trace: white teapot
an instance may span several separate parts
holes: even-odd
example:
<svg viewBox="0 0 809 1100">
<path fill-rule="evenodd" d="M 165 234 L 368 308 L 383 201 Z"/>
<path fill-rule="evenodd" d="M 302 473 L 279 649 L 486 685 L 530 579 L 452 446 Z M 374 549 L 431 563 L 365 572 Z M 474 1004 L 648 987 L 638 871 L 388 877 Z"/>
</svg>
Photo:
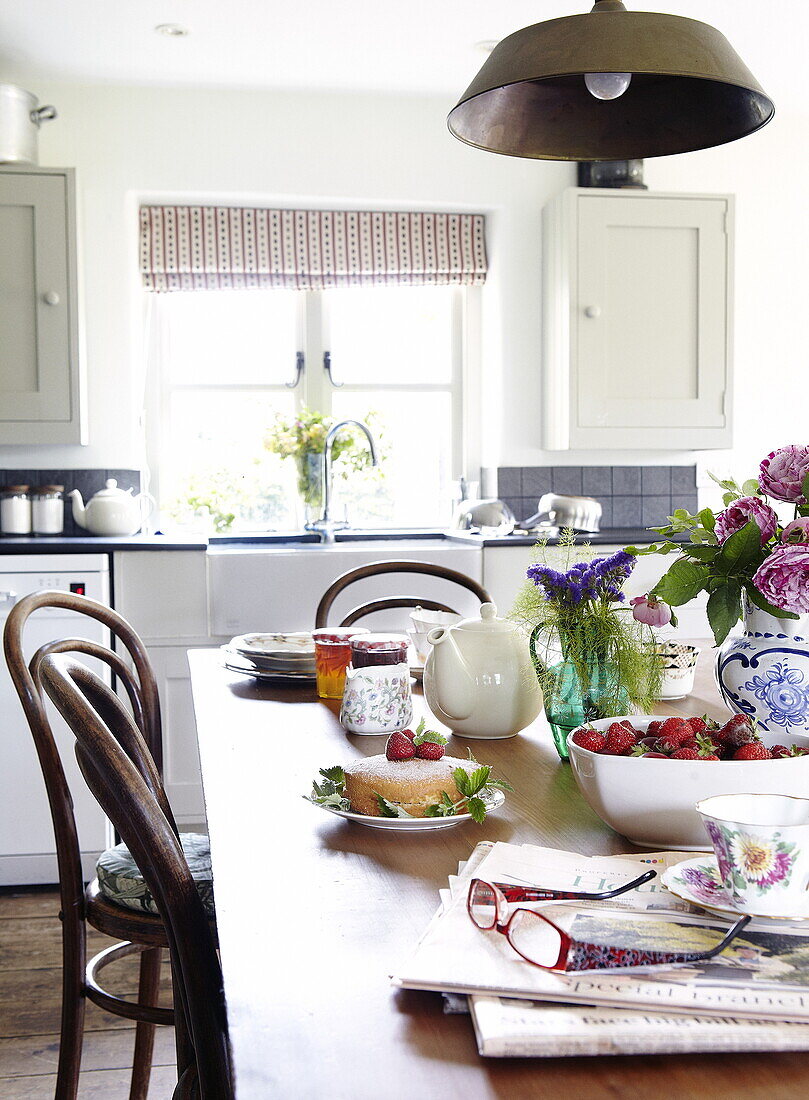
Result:
<svg viewBox="0 0 809 1100">
<path fill-rule="evenodd" d="M 81 493 L 77 488 L 71 491 L 73 518 L 78 525 L 95 535 L 110 537 L 131 535 L 140 530 L 154 506 L 154 500 L 149 493 L 141 493 L 135 496 L 132 489 L 125 491 L 118 488 L 116 479 L 107 479 L 105 488 L 95 493 L 85 506 Z"/>
<path fill-rule="evenodd" d="M 434 628 L 426 635 L 431 647 L 424 670 L 424 691 L 429 707 L 438 719 L 461 737 L 499 739 L 511 737 L 532 723 L 542 709 L 543 697 L 531 660 L 527 641 L 513 624 L 497 618 L 495 604 L 483 603 L 479 618 L 465 619 L 455 626 Z"/>
</svg>

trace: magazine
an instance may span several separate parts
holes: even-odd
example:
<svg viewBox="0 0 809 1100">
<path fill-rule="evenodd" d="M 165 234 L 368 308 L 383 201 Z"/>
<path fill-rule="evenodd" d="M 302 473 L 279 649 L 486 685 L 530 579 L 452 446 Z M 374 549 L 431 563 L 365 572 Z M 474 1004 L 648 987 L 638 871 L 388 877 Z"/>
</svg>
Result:
<svg viewBox="0 0 809 1100">
<path fill-rule="evenodd" d="M 641 1013 L 684 1014 L 803 1021 L 809 1021 L 809 925 L 802 923 L 752 922 L 719 957 L 690 966 L 594 971 L 563 974 L 546 971 L 523 961 L 500 934 L 478 930 L 466 913 L 466 882 L 457 881 L 417 946 L 395 975 L 394 983 L 407 987 L 475 994 L 484 997 L 573 1003 L 635 1010 Z M 558 920 L 565 906 L 571 933 L 579 938 L 613 943 L 617 934 L 640 936 L 645 943 L 679 950 L 684 940 L 699 942 L 725 934 L 728 921 L 699 911 L 667 892 L 658 879 L 606 903 L 542 902 L 542 911 Z M 688 857 L 688 853 L 670 852 L 611 857 L 592 857 L 535 846 L 497 843 L 484 853 L 474 869 L 476 877 L 515 884 L 535 884 L 596 891 L 611 888 L 652 867 L 659 871 Z M 462 879 L 470 877 L 465 867 Z"/>
</svg>

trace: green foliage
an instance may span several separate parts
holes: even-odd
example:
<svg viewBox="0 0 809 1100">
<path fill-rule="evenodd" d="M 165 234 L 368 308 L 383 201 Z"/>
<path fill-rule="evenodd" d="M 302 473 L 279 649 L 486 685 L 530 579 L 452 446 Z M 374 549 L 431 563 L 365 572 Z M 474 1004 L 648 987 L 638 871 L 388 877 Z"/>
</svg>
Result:
<svg viewBox="0 0 809 1100">
<path fill-rule="evenodd" d="M 684 509 L 676 510 L 666 525 L 652 529 L 664 538 L 646 547 L 627 547 L 632 554 L 669 553 L 675 552 L 680 555 L 656 585 L 652 594 L 672 606 L 682 606 L 703 591 L 708 593 L 707 613 L 717 646 L 723 642 L 732 628 L 744 615 L 745 599 L 761 610 L 780 618 L 799 618 L 795 614 L 776 607 L 769 603 L 753 583 L 755 573 L 771 552 L 771 544 L 761 544 L 761 530 L 753 518 L 720 545 L 715 533 L 716 515 L 706 507 L 694 516 Z M 720 479 L 711 474 L 711 478 L 724 490 L 723 500 L 726 507 L 739 498 L 760 495 L 757 479 L 748 479 L 740 486 L 732 479 Z M 673 542 L 673 536 L 688 533 L 689 542 Z M 804 481 L 804 491 L 809 490 L 809 474 Z"/>
<path fill-rule="evenodd" d="M 264 443 L 266 450 L 284 459 L 293 457 L 297 468 L 299 493 L 306 503 L 315 506 L 320 504 L 322 496 L 322 457 L 329 431 L 338 422 L 335 418 L 304 407 L 299 414 L 290 418 L 278 416 L 266 435 Z M 334 476 L 346 478 L 349 474 L 363 471 L 370 466 L 371 458 L 367 440 L 359 429 L 347 426 L 334 437 L 331 450 Z M 384 431 L 380 428 L 378 415 L 372 411 L 366 415 L 366 422 L 374 431 L 381 457 L 385 454 Z M 382 471 L 381 466 L 374 470 L 380 476 Z"/>
<path fill-rule="evenodd" d="M 552 711 L 554 700 L 561 698 L 563 684 L 557 666 L 563 659 L 571 664 L 581 685 L 592 685 L 597 694 L 598 706 L 605 716 L 621 713 L 625 698 L 642 711 L 649 710 L 658 694 L 662 672 L 654 647 L 655 638 L 651 628 L 635 620 L 628 608 L 605 599 L 587 600 L 572 608 L 545 598 L 544 589 L 528 581 L 523 585 L 509 616 L 531 634 L 537 659 L 535 666 L 548 711 Z M 552 563 L 548 562 L 547 540 L 541 540 L 535 547 L 536 561 L 545 561 L 561 572 L 567 571 L 575 562 L 594 555 L 592 547 L 577 545 L 574 532 L 563 531 Z"/>
</svg>

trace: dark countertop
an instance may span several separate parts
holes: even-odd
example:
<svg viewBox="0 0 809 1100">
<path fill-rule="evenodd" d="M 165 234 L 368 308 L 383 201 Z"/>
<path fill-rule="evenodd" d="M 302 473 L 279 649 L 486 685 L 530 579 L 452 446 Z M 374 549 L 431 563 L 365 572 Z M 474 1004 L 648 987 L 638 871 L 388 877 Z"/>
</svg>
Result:
<svg viewBox="0 0 809 1100">
<path fill-rule="evenodd" d="M 155 534 L 137 534 L 129 537 L 75 536 L 20 536 L 0 535 L 0 553 L 9 555 L 130 551 L 173 551 L 182 550 L 205 551 L 209 548 L 228 548 L 295 545 L 305 544 L 314 548 L 321 545 L 317 536 L 309 532 L 272 532 L 263 535 L 243 536 L 186 536 Z M 481 547 L 532 546 L 538 541 L 536 535 L 522 534 L 494 537 L 471 533 L 430 529 L 372 531 L 352 530 L 337 533 L 336 543 L 350 544 L 360 542 L 390 542 L 418 540 L 443 540 Z M 643 528 L 605 530 L 596 534 L 581 534 L 578 542 L 596 545 L 629 545 L 654 541 L 651 532 Z M 558 538 L 548 538 L 548 545 L 558 545 Z"/>
<path fill-rule="evenodd" d="M 649 544 L 660 537 L 646 528 L 621 528 L 619 529 L 606 529 L 597 533 L 580 533 L 576 540 L 581 544 L 626 546 L 636 544 Z M 488 547 L 517 546 L 534 546 L 538 540 L 538 535 L 515 533 L 511 535 L 494 537 L 458 532 L 449 532 L 446 537 L 455 541 L 462 541 Z M 559 537 L 548 537 L 547 544 L 551 546 L 559 544 Z"/>
<path fill-rule="evenodd" d="M 188 538 L 173 536 L 136 534 L 128 537 L 108 537 L 87 535 L 79 536 L 56 535 L 50 536 L 22 536 L 0 535 L 0 554 L 16 555 L 29 554 L 82 553 L 125 551 L 206 550 L 209 541 L 203 536 Z"/>
</svg>

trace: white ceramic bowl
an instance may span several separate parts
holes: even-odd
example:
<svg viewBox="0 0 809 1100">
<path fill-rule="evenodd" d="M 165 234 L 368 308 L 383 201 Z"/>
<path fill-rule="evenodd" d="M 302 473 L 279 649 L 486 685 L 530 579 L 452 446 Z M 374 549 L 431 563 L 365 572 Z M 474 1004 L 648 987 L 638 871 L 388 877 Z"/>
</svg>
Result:
<svg viewBox="0 0 809 1100">
<path fill-rule="evenodd" d="M 714 795 L 744 793 L 769 793 L 805 797 L 809 789 L 809 756 L 760 761 L 686 761 L 598 755 L 577 745 L 571 738 L 568 742 L 570 761 L 578 786 L 586 802 L 604 822 L 636 844 L 650 850 L 660 849 L 713 850 L 695 806 L 697 802 Z M 769 746 L 781 743 L 809 748 L 809 735 L 764 734 L 761 739 Z M 652 720 L 664 720 L 664 715 L 626 715 L 637 729 L 646 729 Z M 620 717 L 597 720 L 588 725 L 605 732 L 613 722 L 624 720 Z"/>
</svg>

